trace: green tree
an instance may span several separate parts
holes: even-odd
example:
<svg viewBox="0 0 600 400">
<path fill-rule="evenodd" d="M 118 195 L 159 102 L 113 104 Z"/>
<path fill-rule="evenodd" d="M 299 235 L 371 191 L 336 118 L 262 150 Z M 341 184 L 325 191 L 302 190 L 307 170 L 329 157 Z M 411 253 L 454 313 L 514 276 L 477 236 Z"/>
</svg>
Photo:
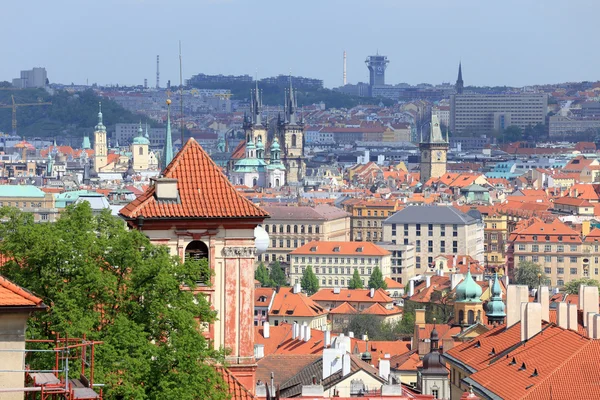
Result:
<svg viewBox="0 0 600 400">
<path fill-rule="evenodd" d="M 310 296 L 317 292 L 320 288 L 318 279 L 314 273 L 312 267 L 312 266 L 308 265 L 303 273 L 301 281 L 301 286 L 304 292 L 309 296 Z"/>
<path fill-rule="evenodd" d="M 260 282 L 262 287 L 272 287 L 268 269 L 265 266 L 263 262 L 261 262 L 257 268 L 254 275 L 255 279 L 259 281 Z"/>
<path fill-rule="evenodd" d="M 521 261 L 517 267 L 514 272 L 515 284 L 526 285 L 531 289 L 538 286 L 540 283 L 544 284 L 548 282 L 548 278 L 543 271 L 540 265 L 529 261 Z"/>
<path fill-rule="evenodd" d="M 381 271 L 379 267 L 377 265 L 373 270 L 368 282 L 368 287 L 371 288 L 376 289 L 376 290 L 381 288 L 383 289 L 387 289 L 387 284 L 386 284 Z"/>
<path fill-rule="evenodd" d="M 363 287 L 363 283 L 361 279 L 359 274 L 358 269 L 354 269 L 354 272 L 352 277 L 350 281 L 349 280 L 348 288 L 351 289 L 362 289 Z"/>
<path fill-rule="evenodd" d="M 515 141 L 519 141 L 523 139 L 523 132 L 521 128 L 517 126 L 512 125 L 510 126 L 509 126 L 500 133 L 500 139 L 501 137 L 503 143 L 513 142 Z"/>
<path fill-rule="evenodd" d="M 286 286 L 287 284 L 287 279 L 284 271 L 281 267 L 279 261 L 276 261 L 272 266 L 271 264 L 269 279 L 270 277 L 271 285 L 274 286 Z"/>
<path fill-rule="evenodd" d="M 229 398 L 222 379 L 210 363 L 223 361 L 225 352 L 210 349 L 201 332 L 198 320 L 207 323 L 214 321 L 216 315 L 203 295 L 195 296 L 192 290 L 182 290 L 182 285 L 193 289 L 198 281 L 206 281 L 209 269 L 206 261 L 180 262 L 179 258 L 171 256 L 166 246 L 155 246 L 139 231 L 127 229 L 121 220 L 110 215 L 109 211 L 94 216 L 89 204 L 85 202 L 67 208 L 56 223 L 36 224 L 32 215 L 5 207 L 0 209 L 0 217 L 4 223 L 0 225 L 0 253 L 11 259 L 0 268 L 0 274 L 38 294 L 50 308 L 48 312 L 33 314 L 28 323 L 27 336 L 39 339 L 54 339 L 56 334 L 102 341 L 95 349 L 95 381 L 105 383 L 105 399 L 155 399 L 176 398 L 193 400 L 202 392 L 204 398 L 217 399 Z M 36 367 L 48 367 L 54 363 L 43 365 L 43 355 L 30 361 Z M 72 367 L 76 371 L 78 366 L 75 360 Z"/>
<path fill-rule="evenodd" d="M 600 288 L 600 282 L 597 280 L 589 278 L 582 278 L 574 280 L 573 280 L 569 282 L 565 285 L 565 291 L 570 294 L 579 294 L 579 286 L 583 284 L 583 285 L 590 286 L 595 286 Z"/>
</svg>

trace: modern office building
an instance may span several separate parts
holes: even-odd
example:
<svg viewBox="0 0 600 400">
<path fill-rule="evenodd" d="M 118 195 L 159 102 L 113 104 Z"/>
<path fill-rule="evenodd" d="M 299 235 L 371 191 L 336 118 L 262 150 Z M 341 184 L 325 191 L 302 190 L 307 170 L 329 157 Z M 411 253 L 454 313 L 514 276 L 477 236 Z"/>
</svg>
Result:
<svg viewBox="0 0 600 400">
<path fill-rule="evenodd" d="M 24 70 L 20 72 L 20 77 L 12 80 L 12 85 L 17 88 L 45 88 L 47 81 L 47 73 L 45 68 L 41 67 L 36 67 L 31 70 Z"/>
<path fill-rule="evenodd" d="M 473 94 L 455 94 L 450 97 L 450 130 L 455 134 L 460 134 L 465 132 L 486 133 L 497 131 L 501 131 L 510 126 L 517 126 L 523 129 L 530 125 L 545 124 L 545 119 L 547 112 L 548 99 L 545 93 L 486 94 Z"/>
<path fill-rule="evenodd" d="M 121 146 L 128 146 L 138 134 L 139 123 L 117 123 L 115 125 L 114 144 L 118 143 Z M 147 131 L 151 147 L 163 147 L 165 139 L 165 128 L 152 128 L 144 126 L 144 132 Z M 172 138 L 180 138 L 179 131 L 176 127 L 172 127 Z"/>
<path fill-rule="evenodd" d="M 600 126 L 600 117 L 569 117 L 558 115 L 549 117 L 549 136 L 552 138 L 558 138 L 563 135 L 576 133 L 590 131 L 596 131 Z"/>
<path fill-rule="evenodd" d="M 383 240 L 387 242 L 415 246 L 415 274 L 423 273 L 438 255 L 469 255 L 480 263 L 484 263 L 484 227 L 481 215 L 478 211 L 473 210 L 466 214 L 451 206 L 409 206 L 396 213 L 383 222 Z"/>
</svg>

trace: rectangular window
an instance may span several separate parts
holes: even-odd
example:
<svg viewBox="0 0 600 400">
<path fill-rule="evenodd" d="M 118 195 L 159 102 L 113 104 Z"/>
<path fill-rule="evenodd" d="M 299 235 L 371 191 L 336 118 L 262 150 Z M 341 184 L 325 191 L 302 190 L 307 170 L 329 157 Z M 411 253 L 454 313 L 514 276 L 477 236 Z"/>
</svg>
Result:
<svg viewBox="0 0 600 400">
<path fill-rule="evenodd" d="M 532 245 L 532 252 L 539 252 L 539 245 Z"/>
<path fill-rule="evenodd" d="M 421 252 L 421 242 L 420 240 L 416 240 L 416 252 Z"/>
<path fill-rule="evenodd" d="M 431 253 L 433 252 L 433 241 L 429 240 L 428 243 L 428 252 Z"/>
<path fill-rule="evenodd" d="M 560 274 L 564 274 L 564 268 L 560 267 L 557 268 L 557 273 Z"/>
<path fill-rule="evenodd" d="M 558 245 L 557 248 L 557 252 L 559 253 L 563 253 L 564 251 L 564 245 Z"/>
<path fill-rule="evenodd" d="M 544 248 L 544 252 L 549 252 L 553 251 L 551 249 L 551 245 L 545 245 Z"/>
<path fill-rule="evenodd" d="M 545 267 L 544 270 L 545 274 L 551 274 L 551 268 L 549 267 Z"/>
<path fill-rule="evenodd" d="M 457 241 L 453 241 L 453 252 L 454 254 L 458 253 L 458 243 Z"/>
<path fill-rule="evenodd" d="M 570 274 L 572 275 L 576 275 L 578 273 L 578 269 L 576 267 L 574 268 L 570 268 Z"/>
<path fill-rule="evenodd" d="M 442 254 L 446 252 L 445 243 L 445 241 L 443 240 L 441 241 L 440 242 L 440 251 Z"/>
<path fill-rule="evenodd" d="M 560 263 L 564 263 L 564 257 L 562 256 L 557 256 L 557 262 Z"/>
<path fill-rule="evenodd" d="M 418 256 L 416 258 L 416 268 L 421 268 L 421 258 L 422 257 Z"/>
<path fill-rule="evenodd" d="M 525 256 L 518 256 L 519 261 L 525 261 Z"/>
<path fill-rule="evenodd" d="M 574 252 L 577 251 L 577 245 L 570 245 L 570 251 Z"/>
<path fill-rule="evenodd" d="M 545 256 L 544 259 L 545 257 L 545 262 L 549 263 L 549 262 L 553 261 L 551 259 L 553 258 L 550 256 Z"/>
<path fill-rule="evenodd" d="M 519 244 L 518 246 L 518 250 L 521 251 L 525 251 L 526 247 L 524 244 Z"/>
<path fill-rule="evenodd" d="M 539 260 L 537 255 L 533 255 L 535 256 L 532 256 L 532 262 L 537 263 Z"/>
<path fill-rule="evenodd" d="M 420 236 L 421 234 L 421 226 L 420 224 L 416 224 L 416 236 Z"/>
<path fill-rule="evenodd" d="M 570 258 L 570 262 L 573 263 L 577 263 L 577 257 L 571 256 Z"/>
<path fill-rule="evenodd" d="M 433 224 L 428 224 L 428 236 L 433 236 Z"/>
</svg>

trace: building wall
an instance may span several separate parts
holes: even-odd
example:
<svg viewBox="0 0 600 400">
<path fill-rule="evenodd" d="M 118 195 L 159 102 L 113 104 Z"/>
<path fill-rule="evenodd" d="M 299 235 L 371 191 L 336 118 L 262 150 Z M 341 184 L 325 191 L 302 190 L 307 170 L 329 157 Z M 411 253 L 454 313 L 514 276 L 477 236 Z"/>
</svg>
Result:
<svg viewBox="0 0 600 400">
<path fill-rule="evenodd" d="M 382 229 L 383 221 L 393 214 L 397 211 L 397 203 L 385 206 L 377 202 L 365 202 L 354 205 L 350 211 L 352 215 L 351 220 L 351 241 L 364 241 L 375 242 L 383 240 Z"/>
<path fill-rule="evenodd" d="M 384 241 L 402 244 L 415 245 L 415 275 L 425 272 L 428 265 L 432 263 L 435 257 L 439 255 L 462 255 L 467 254 L 482 264 L 484 260 L 483 239 L 483 224 L 474 223 L 469 225 L 417 224 L 397 224 L 385 223 L 383 230 Z"/>
<path fill-rule="evenodd" d="M 106 132 L 96 131 L 94 134 L 94 168 L 95 172 L 100 172 L 101 168 L 107 165 L 107 150 L 108 146 Z"/>
<path fill-rule="evenodd" d="M 547 111 L 547 95 L 542 93 L 524 93 L 522 94 L 460 94 L 452 95 L 450 99 L 450 128 L 453 133 L 458 134 L 471 130 L 477 130 L 483 133 L 505 128 L 510 125 L 516 125 L 523 129 L 529 125 L 544 124 Z M 506 121 L 503 125 L 502 120 Z"/>
<path fill-rule="evenodd" d="M 33 214 L 35 222 L 54 222 L 58 217 L 58 210 L 55 206 L 54 195 L 46 193 L 43 197 L 0 197 L 0 207 L 4 206 L 17 208 L 22 211 Z"/>
<path fill-rule="evenodd" d="M 385 256 L 374 256 L 351 254 L 353 255 L 323 255 L 316 252 L 309 255 L 292 255 L 289 275 L 291 284 L 300 283 L 305 268 L 310 265 L 318 279 L 321 288 L 347 287 L 355 269 L 358 269 L 364 287 L 367 287 L 369 278 L 375 266 L 379 266 L 384 278 L 389 277 L 391 272 L 391 259 L 389 255 Z"/>
<path fill-rule="evenodd" d="M 379 243 L 378 245 L 391 253 L 391 272 L 390 277 L 397 282 L 406 285 L 410 279 L 416 275 L 415 268 L 415 248 L 413 245 L 395 244 L 383 244 Z"/>
<path fill-rule="evenodd" d="M 23 314 L 0 314 L 0 369 L 5 370 L 25 370 L 24 358 L 25 353 L 20 351 L 1 351 L 4 350 L 25 350 L 25 335 L 28 313 Z M 0 372 L 0 388 L 20 388 L 24 387 L 25 377 L 23 372 Z M 14 392 L 12 393 L 0 393 L 1 400 L 22 400 L 24 397 L 23 392 Z"/>
<path fill-rule="evenodd" d="M 149 150 L 148 145 L 132 145 L 133 165 L 134 170 L 139 171 L 144 170 L 148 170 L 149 166 Z"/>
<path fill-rule="evenodd" d="M 271 314 L 269 317 L 269 321 L 270 325 L 274 326 L 278 326 L 283 323 L 293 323 L 295 322 L 301 325 L 305 323 L 313 329 L 317 329 L 323 331 L 327 329 L 327 314 L 323 314 L 318 316 L 312 317 L 305 317 L 292 315 L 286 316 L 275 316 Z"/>
<path fill-rule="evenodd" d="M 504 269 L 506 258 L 505 259 L 506 252 L 505 252 L 507 243 L 508 227 L 507 217 L 504 215 L 483 215 L 484 227 L 484 241 L 485 265 L 488 267 L 496 268 L 497 270 Z"/>
</svg>

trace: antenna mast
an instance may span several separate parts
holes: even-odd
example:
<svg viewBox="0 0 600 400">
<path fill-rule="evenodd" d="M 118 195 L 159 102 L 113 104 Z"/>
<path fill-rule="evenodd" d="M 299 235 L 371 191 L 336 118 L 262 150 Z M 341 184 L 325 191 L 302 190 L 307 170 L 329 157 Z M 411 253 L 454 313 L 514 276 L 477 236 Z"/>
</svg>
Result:
<svg viewBox="0 0 600 400">
<path fill-rule="evenodd" d="M 181 145 L 183 148 L 184 142 L 184 118 L 183 97 L 183 90 L 182 69 L 182 62 L 181 45 L 181 41 L 179 41 L 179 53 L 180 75 L 180 102 L 181 116 L 180 114 L 181 122 L 180 132 L 181 140 Z"/>
<path fill-rule="evenodd" d="M 159 64 L 159 55 L 157 55 L 156 60 L 156 89 L 159 89 L 160 85 L 160 81 Z"/>
<path fill-rule="evenodd" d="M 345 86 L 347 83 L 347 77 L 346 60 L 346 52 L 344 49 L 343 56 L 343 85 Z"/>
</svg>

